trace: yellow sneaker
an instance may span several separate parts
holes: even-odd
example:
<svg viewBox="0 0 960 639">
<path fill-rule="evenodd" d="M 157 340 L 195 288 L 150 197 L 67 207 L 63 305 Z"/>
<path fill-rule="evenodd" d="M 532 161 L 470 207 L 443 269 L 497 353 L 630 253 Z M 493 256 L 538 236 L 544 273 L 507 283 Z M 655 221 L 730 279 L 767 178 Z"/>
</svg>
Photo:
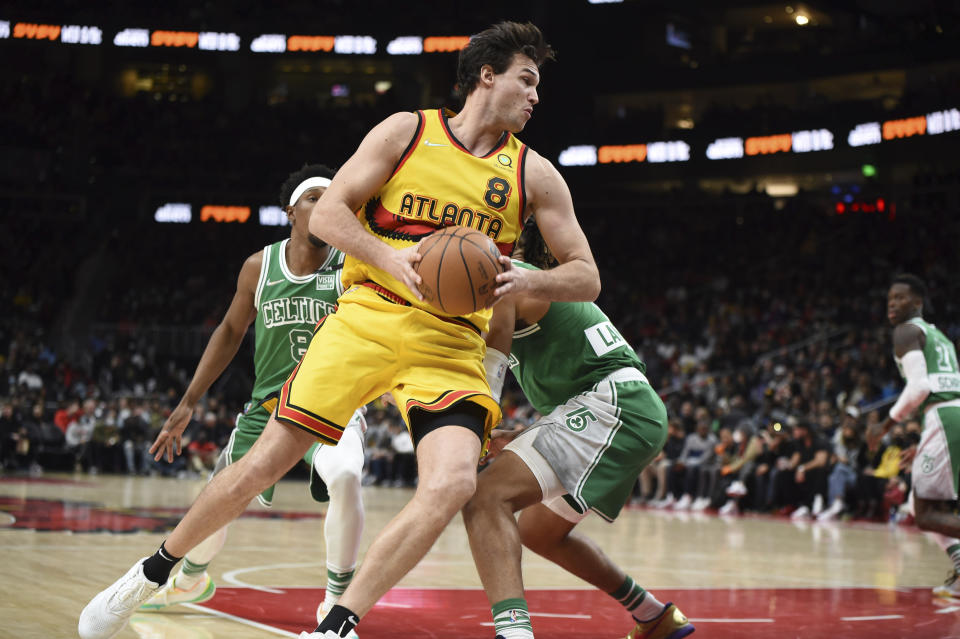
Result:
<svg viewBox="0 0 960 639">
<path fill-rule="evenodd" d="M 148 600 L 141 605 L 139 609 L 145 611 L 153 611 L 162 610 L 181 603 L 201 603 L 209 600 L 214 596 L 216 589 L 215 585 L 210 576 L 204 573 L 204 578 L 188 589 L 183 589 L 176 586 L 176 575 Z"/>
<path fill-rule="evenodd" d="M 649 621 L 637 624 L 625 639 L 680 639 L 689 635 L 694 632 L 695 628 L 677 607 L 673 604 L 668 602 L 659 616 Z"/>
<path fill-rule="evenodd" d="M 954 569 L 949 575 L 944 584 L 937 586 L 932 589 L 933 594 L 938 597 L 960 599 L 960 574 Z"/>
</svg>

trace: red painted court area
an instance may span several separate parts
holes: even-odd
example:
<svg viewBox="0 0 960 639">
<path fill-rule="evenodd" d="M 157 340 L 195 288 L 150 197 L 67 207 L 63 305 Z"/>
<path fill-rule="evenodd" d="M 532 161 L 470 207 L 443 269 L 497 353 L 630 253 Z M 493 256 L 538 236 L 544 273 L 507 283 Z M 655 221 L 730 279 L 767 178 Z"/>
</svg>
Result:
<svg viewBox="0 0 960 639">
<path fill-rule="evenodd" d="M 886 590 L 859 588 L 837 589 L 738 589 L 656 590 L 659 599 L 677 603 L 698 628 L 693 637 L 716 639 L 788 639 L 792 638 L 935 639 L 960 638 L 960 603 L 934 599 L 927 588 Z M 396 589 L 386 595 L 358 628 L 361 637 L 491 639 L 493 632 L 486 600 L 481 590 Z M 595 639 L 624 637 L 632 626 L 626 613 L 604 594 L 589 590 L 532 590 L 527 593 L 537 637 Z M 306 588 L 289 589 L 282 596 L 245 588 L 221 588 L 205 607 L 279 629 L 296 632 L 312 628 L 316 605 L 322 598 L 322 589 Z"/>
</svg>

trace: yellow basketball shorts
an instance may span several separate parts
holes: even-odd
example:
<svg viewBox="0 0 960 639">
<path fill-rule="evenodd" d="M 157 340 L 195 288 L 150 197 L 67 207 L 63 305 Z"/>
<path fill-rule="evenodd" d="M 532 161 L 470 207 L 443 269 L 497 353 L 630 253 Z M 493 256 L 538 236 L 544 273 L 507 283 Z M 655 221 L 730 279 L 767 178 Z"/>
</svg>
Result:
<svg viewBox="0 0 960 639">
<path fill-rule="evenodd" d="M 353 286 L 341 295 L 336 312 L 327 316 L 319 325 L 303 357 L 282 388 L 277 409 L 277 420 L 303 428 L 325 443 L 336 444 L 355 410 L 387 392 L 392 394 L 408 428 L 410 410 L 417 409 L 432 412 L 444 411 L 464 401 L 474 402 L 486 410 L 484 446 L 491 430 L 500 419 L 500 408 L 490 395 L 482 362 L 486 345 L 475 328 L 452 318 L 442 318 L 408 305 L 390 292 L 372 284 Z"/>
</svg>

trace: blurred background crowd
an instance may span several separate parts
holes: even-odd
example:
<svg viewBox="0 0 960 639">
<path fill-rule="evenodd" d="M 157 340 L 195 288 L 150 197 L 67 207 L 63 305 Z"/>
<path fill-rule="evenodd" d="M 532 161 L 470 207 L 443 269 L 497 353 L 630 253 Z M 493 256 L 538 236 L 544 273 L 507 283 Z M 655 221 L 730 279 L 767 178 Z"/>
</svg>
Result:
<svg viewBox="0 0 960 639">
<path fill-rule="evenodd" d="M 636 501 L 657 508 L 790 513 L 794 516 L 889 518 L 902 502 L 911 482 L 898 457 L 918 437 L 918 422 L 909 422 L 880 443 L 864 442 L 865 426 L 883 417 L 901 387 L 885 317 L 886 290 L 892 275 L 909 270 L 926 280 L 932 294 L 924 315 L 955 341 L 960 333 L 957 246 L 960 241 L 960 173 L 955 130 L 854 148 L 846 136 L 858 123 L 890 121 L 960 107 L 959 19 L 955 3 L 862 1 L 845 3 L 728 2 L 694 12 L 640 0 L 607 6 L 578 2 L 562 17 L 545 1 L 491 3 L 472 18 L 444 5 L 426 23 L 388 11 L 364 27 L 380 41 L 377 55 L 253 54 L 247 40 L 260 32 L 292 33 L 297 29 L 350 33 L 359 29 L 332 10 L 324 26 L 290 25 L 290 18 L 313 4 L 294 2 L 282 16 L 251 0 L 244 11 L 221 12 L 211 3 L 138 9 L 107 17 L 79 1 L 8 8 L 0 20 L 55 23 L 69 19 L 100 25 L 105 39 L 96 47 L 0 38 L 0 50 L 12 61 L 0 74 L 0 216 L 0 459 L 4 472 L 88 472 L 199 476 L 210 470 L 252 388 L 252 338 L 196 411 L 180 459 L 155 463 L 147 450 L 184 390 L 207 340 L 231 301 L 240 265 L 250 253 L 289 234 L 287 228 L 257 224 L 257 206 L 277 204 L 275 194 L 286 175 L 308 161 L 340 165 L 371 126 L 395 110 L 457 105 L 452 90 L 456 53 L 386 56 L 382 45 L 398 34 L 466 35 L 500 18 L 535 20 L 559 50 L 558 61 L 544 66 L 541 102 L 522 138 L 563 172 L 601 270 L 601 306 L 646 363 L 648 375 L 668 405 L 672 432 L 663 453 L 637 482 Z M 417 477 L 412 447 L 395 409 L 379 403 L 368 412 L 366 484 L 410 486 Z M 712 140 L 769 135 L 808 129 L 832 130 L 834 150 L 711 161 L 703 153 Z M 134 26 L 239 32 L 245 45 L 235 53 L 114 47 L 114 33 Z M 569 146 L 632 144 L 683 139 L 691 148 L 689 162 L 564 166 L 560 159 Z M 167 202 L 246 204 L 254 213 L 246 223 L 159 224 L 153 213 Z M 530 424 L 537 416 L 511 381 L 504 397 L 506 429 Z"/>
</svg>

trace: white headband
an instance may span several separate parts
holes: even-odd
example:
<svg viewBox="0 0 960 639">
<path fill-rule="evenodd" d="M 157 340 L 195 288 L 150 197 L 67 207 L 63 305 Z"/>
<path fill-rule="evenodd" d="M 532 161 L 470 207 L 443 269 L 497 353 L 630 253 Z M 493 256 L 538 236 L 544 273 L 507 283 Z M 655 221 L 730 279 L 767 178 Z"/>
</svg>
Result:
<svg viewBox="0 0 960 639">
<path fill-rule="evenodd" d="M 289 204 L 291 206 L 295 205 L 298 200 L 303 193 L 310 188 L 327 187 L 331 184 L 331 180 L 328 178 L 315 176 L 307 179 L 300 183 L 294 190 L 291 196 Z"/>
</svg>

